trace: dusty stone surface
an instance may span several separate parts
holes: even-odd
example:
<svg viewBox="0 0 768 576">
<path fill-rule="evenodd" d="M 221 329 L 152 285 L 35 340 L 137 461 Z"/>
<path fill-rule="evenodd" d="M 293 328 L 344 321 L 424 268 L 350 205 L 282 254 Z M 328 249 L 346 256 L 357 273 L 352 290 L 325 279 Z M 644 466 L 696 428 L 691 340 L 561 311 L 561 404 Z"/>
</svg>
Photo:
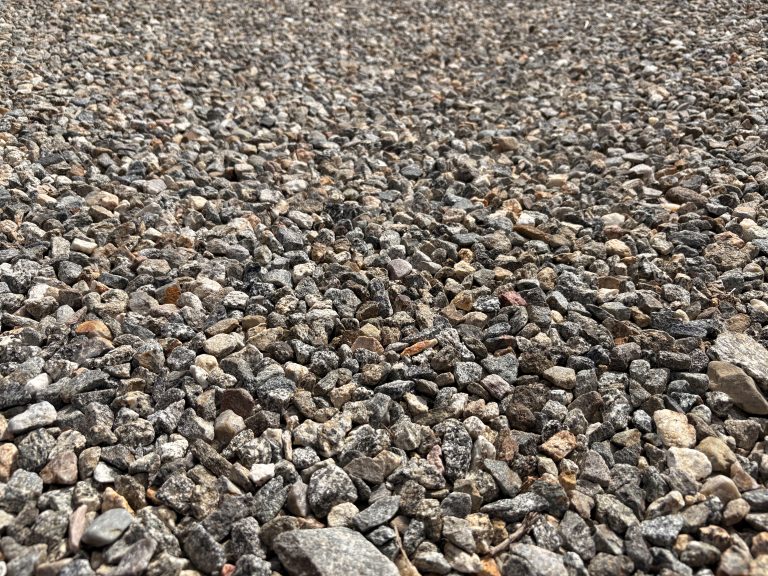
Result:
<svg viewBox="0 0 768 576">
<path fill-rule="evenodd" d="M 768 457 L 766 453 L 768 370 L 768 72 L 766 12 L 759 2 L 653 0 L 641 3 L 321 0 L 317 2 L 16 0 L 0 6 L 0 574 L 74 575 L 471 574 L 494 575 L 763 574 L 768 550 Z"/>
</svg>

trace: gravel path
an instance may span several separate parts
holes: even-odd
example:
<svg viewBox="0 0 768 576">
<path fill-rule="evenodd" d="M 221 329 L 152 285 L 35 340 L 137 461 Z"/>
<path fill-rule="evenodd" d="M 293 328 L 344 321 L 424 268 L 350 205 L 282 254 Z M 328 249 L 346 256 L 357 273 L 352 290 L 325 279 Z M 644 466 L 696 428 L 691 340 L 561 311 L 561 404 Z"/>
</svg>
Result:
<svg viewBox="0 0 768 576">
<path fill-rule="evenodd" d="M 396 576 L 477 574 L 483 576 L 768 575 L 768 282 L 768 9 L 760 1 L 516 2 L 169 0 L 9 1 L 0 10 L 0 576 L 195 576 Z"/>
</svg>

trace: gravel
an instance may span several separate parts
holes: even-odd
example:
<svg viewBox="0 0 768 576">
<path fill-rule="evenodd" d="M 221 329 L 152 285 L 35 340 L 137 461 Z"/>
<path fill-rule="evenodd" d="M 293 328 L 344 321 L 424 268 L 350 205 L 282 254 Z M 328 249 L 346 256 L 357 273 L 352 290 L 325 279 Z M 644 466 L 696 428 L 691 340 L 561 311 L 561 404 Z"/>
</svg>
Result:
<svg viewBox="0 0 768 576">
<path fill-rule="evenodd" d="M 0 12 L 0 574 L 125 575 L 473 574 L 510 576 L 655 574 L 756 575 L 768 572 L 768 152 L 768 19 L 758 2 L 616 3 L 402 2 L 68 1 L 57 4 L 18 0 Z"/>
</svg>

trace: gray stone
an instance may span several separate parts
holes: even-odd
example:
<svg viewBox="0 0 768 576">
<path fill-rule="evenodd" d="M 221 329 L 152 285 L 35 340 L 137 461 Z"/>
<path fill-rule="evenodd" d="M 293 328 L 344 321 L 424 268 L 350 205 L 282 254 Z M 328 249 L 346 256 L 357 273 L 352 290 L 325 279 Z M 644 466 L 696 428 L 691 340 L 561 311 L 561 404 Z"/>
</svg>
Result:
<svg viewBox="0 0 768 576">
<path fill-rule="evenodd" d="M 443 437 L 442 450 L 446 478 L 453 479 L 459 478 L 468 471 L 471 462 L 472 440 L 468 432 L 462 425 L 456 423 L 449 426 Z"/>
<path fill-rule="evenodd" d="M 567 573 L 562 556 L 541 547 L 527 544 L 518 543 L 512 545 L 509 550 L 509 554 L 504 563 L 501 572 L 503 576 L 561 576 Z"/>
<path fill-rule="evenodd" d="M 348 475 L 339 467 L 331 465 L 319 469 L 312 474 L 308 486 L 308 501 L 311 509 L 315 515 L 321 518 L 326 516 L 332 507 L 343 502 L 355 502 L 358 496 L 357 489 Z"/>
<path fill-rule="evenodd" d="M 680 515 L 676 515 L 662 516 L 654 519 L 642 521 L 640 525 L 642 536 L 647 540 L 649 544 L 656 546 L 671 547 L 674 543 L 684 524 L 684 520 Z"/>
<path fill-rule="evenodd" d="M 54 406 L 46 401 L 31 405 L 23 412 L 11 418 L 8 422 L 8 430 L 15 435 L 19 435 L 31 430 L 53 424 L 56 420 L 57 416 L 57 412 Z"/>
<path fill-rule="evenodd" d="M 391 280 L 401 280 L 410 274 L 414 268 L 408 261 L 401 259 L 392 259 L 387 265 L 388 274 Z"/>
<path fill-rule="evenodd" d="M 120 508 L 116 508 L 107 511 L 96 517 L 94 521 L 87 527 L 82 537 L 82 542 L 90 546 L 99 547 L 105 546 L 110 544 L 117 540 L 133 522 L 133 517 L 127 510 Z"/>
<path fill-rule="evenodd" d="M 196 524 L 184 533 L 183 542 L 183 548 L 195 567 L 205 573 L 218 572 L 226 561 L 226 557 L 224 547 L 220 544 L 199 524 Z"/>
<path fill-rule="evenodd" d="M 413 563 L 415 567 L 423 573 L 448 574 L 451 570 L 451 565 L 444 556 L 433 543 L 426 541 L 419 545 L 413 557 Z"/>
<path fill-rule="evenodd" d="M 493 478 L 504 495 L 511 498 L 517 495 L 522 484 L 521 478 L 518 473 L 511 469 L 507 463 L 502 461 L 487 459 L 483 461 L 483 467 Z"/>
<path fill-rule="evenodd" d="M 482 377 L 483 370 L 481 366 L 473 362 L 458 362 L 455 367 L 454 372 L 455 380 L 458 387 L 463 390 L 470 384 L 478 383 Z"/>
<path fill-rule="evenodd" d="M 521 520 L 530 512 L 540 512 L 547 509 L 548 503 L 546 499 L 538 494 L 530 492 L 519 495 L 511 499 L 503 499 L 484 505 L 480 510 L 492 517 L 500 518 L 508 522 L 516 522 Z"/>
<path fill-rule="evenodd" d="M 254 555 L 248 554 L 240 556 L 237 560 L 235 570 L 232 574 L 232 576 L 271 576 L 273 573 L 272 568 L 270 563 Z"/>
<path fill-rule="evenodd" d="M 354 574 L 358 576 L 400 576 L 396 566 L 360 534 L 346 528 L 323 528 L 325 529 L 294 530 L 280 534 L 273 542 L 273 547 L 284 568 L 292 576 L 337 576 L 341 574 Z"/>
<path fill-rule="evenodd" d="M 158 545 L 156 541 L 150 538 L 142 538 L 131 545 L 126 551 L 118 566 L 111 572 L 111 576 L 133 576 L 143 574 L 146 570 L 156 550 Z"/>
<path fill-rule="evenodd" d="M 566 548 L 570 549 L 577 554 L 585 561 L 589 561 L 595 554 L 595 544 L 589 527 L 581 516 L 574 512 L 569 510 L 565 514 L 560 524 L 559 529 Z"/>
<path fill-rule="evenodd" d="M 481 361 L 482 366 L 490 375 L 496 375 L 500 377 L 509 384 L 515 383 L 517 377 L 519 364 L 515 355 L 510 353 L 499 356 L 489 356 Z"/>
<path fill-rule="evenodd" d="M 389 521 L 394 517 L 398 510 L 400 502 L 400 496 L 386 496 L 375 501 L 369 506 L 357 514 L 352 520 L 352 526 L 362 532 L 366 532 Z"/>
<path fill-rule="evenodd" d="M 587 481 L 592 482 L 604 487 L 608 486 L 610 482 L 610 470 L 603 457 L 598 453 L 593 450 L 589 450 L 586 455 L 580 467 L 579 478 Z"/>
<path fill-rule="evenodd" d="M 596 496 L 596 519 L 606 524 L 613 530 L 618 533 L 623 534 L 628 527 L 638 523 L 637 518 L 630 508 L 613 495 L 609 494 L 600 494 Z"/>
</svg>

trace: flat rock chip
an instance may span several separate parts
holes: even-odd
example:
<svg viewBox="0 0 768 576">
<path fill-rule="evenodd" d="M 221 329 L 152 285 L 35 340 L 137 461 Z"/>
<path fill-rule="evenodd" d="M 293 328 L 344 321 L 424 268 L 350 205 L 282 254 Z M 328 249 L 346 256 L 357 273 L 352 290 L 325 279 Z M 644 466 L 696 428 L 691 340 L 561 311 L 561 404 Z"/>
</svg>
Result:
<svg viewBox="0 0 768 576">
<path fill-rule="evenodd" d="M 726 393 L 736 406 L 748 413 L 758 415 L 768 415 L 768 399 L 761 393 L 752 377 L 739 367 L 729 362 L 719 361 L 713 361 L 708 364 L 707 374 L 710 380 L 711 389 Z"/>
<path fill-rule="evenodd" d="M 121 508 L 116 508 L 107 511 L 97 517 L 88 527 L 83 534 L 81 541 L 86 544 L 91 546 L 98 547 L 109 545 L 119 538 L 131 524 L 133 522 L 133 518 L 129 512 Z"/>
<path fill-rule="evenodd" d="M 517 576 L 523 574 L 541 576 L 560 576 L 567 573 L 562 556 L 541 547 L 527 544 L 513 544 L 509 549 L 510 554 L 502 566 L 502 576 Z"/>
<path fill-rule="evenodd" d="M 8 421 L 8 430 L 15 435 L 22 434 L 30 430 L 50 425 L 56 421 L 57 416 L 57 412 L 54 406 L 46 401 L 31 405 L 23 412 L 15 416 Z"/>
<path fill-rule="evenodd" d="M 341 574 L 354 574 L 358 576 L 399 576 L 399 571 L 393 562 L 377 550 L 375 546 L 359 533 L 345 527 L 302 530 L 294 530 L 280 534 L 273 542 L 273 547 L 287 573 L 293 576 L 337 576 Z"/>
<path fill-rule="evenodd" d="M 555 434 L 540 446 L 540 450 L 557 461 L 561 460 L 565 457 L 577 446 L 577 438 L 568 430 L 564 430 Z"/>
<path fill-rule="evenodd" d="M 768 350 L 748 335 L 734 332 L 725 332 L 718 337 L 711 349 L 723 361 L 732 363 L 741 368 L 750 376 L 762 386 L 768 388 Z"/>
</svg>

